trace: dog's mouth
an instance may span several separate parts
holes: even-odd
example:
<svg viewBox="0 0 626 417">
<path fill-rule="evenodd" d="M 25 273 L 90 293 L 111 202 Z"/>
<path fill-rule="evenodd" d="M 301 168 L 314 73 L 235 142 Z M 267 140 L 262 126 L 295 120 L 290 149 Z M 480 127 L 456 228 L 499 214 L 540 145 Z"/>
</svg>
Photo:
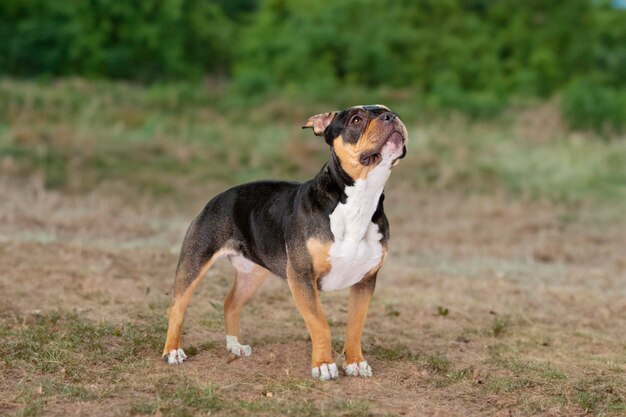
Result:
<svg viewBox="0 0 626 417">
<path fill-rule="evenodd" d="M 403 145 L 402 154 L 398 158 L 394 159 L 392 165 L 398 160 L 404 158 L 406 154 L 406 145 L 405 147 L 406 140 L 403 134 L 399 131 L 393 131 L 389 136 L 378 145 L 375 149 L 362 153 L 359 159 L 359 161 L 362 165 L 367 166 L 378 163 L 382 160 L 382 155 L 381 151 L 386 144 L 390 142 L 395 146 Z"/>
</svg>

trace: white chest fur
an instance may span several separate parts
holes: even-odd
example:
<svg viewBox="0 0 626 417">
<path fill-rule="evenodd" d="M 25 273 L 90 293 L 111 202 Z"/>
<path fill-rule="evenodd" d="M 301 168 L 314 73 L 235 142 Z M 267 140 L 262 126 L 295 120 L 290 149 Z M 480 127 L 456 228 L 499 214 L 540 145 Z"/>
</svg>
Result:
<svg viewBox="0 0 626 417">
<path fill-rule="evenodd" d="M 380 242 L 382 236 L 377 225 L 370 221 L 376 209 L 385 184 L 390 174 L 390 161 L 383 161 L 370 172 L 365 179 L 358 179 L 353 186 L 348 187 L 344 190 L 347 196 L 346 202 L 338 204 L 330 216 L 330 227 L 334 237 L 334 241 L 329 251 L 330 271 L 319 281 L 322 291 L 330 291 L 346 288 L 357 283 L 373 268 L 380 262 L 383 255 L 383 248 Z"/>
</svg>

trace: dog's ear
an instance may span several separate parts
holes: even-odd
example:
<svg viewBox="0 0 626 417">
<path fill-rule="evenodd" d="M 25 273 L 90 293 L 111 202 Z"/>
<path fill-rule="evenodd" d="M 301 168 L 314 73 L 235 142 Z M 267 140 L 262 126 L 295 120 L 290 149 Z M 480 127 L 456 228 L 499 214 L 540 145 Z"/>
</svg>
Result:
<svg viewBox="0 0 626 417">
<path fill-rule="evenodd" d="M 318 114 L 310 117 L 306 123 L 301 128 L 312 128 L 315 135 L 319 136 L 323 136 L 325 131 L 328 126 L 332 121 L 337 113 L 336 111 L 330 112 Z"/>
</svg>

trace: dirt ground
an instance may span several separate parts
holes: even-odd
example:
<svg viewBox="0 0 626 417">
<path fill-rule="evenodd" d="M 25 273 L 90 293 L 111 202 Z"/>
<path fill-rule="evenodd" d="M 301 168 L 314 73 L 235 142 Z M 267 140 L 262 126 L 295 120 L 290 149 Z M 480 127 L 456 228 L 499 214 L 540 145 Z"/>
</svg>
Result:
<svg viewBox="0 0 626 417">
<path fill-rule="evenodd" d="M 626 220 L 614 211 L 581 205 L 575 207 L 537 202 L 512 202 L 504 197 L 419 193 L 392 176 L 387 192 L 386 207 L 391 226 L 390 252 L 380 276 L 363 337 L 364 352 L 374 371 L 373 379 L 342 378 L 332 383 L 309 379 L 310 342 L 286 285 L 280 278 L 270 278 L 242 313 L 242 336 L 253 348 L 252 356 L 227 363 L 221 307 L 233 274 L 227 260 L 210 270 L 193 298 L 185 324 L 184 345 L 192 354 L 182 367 L 169 367 L 160 360 L 163 320 L 169 298 L 179 246 L 188 223 L 218 187 L 212 185 L 177 200 L 136 196 L 123 186 L 109 186 L 87 194 L 71 195 L 44 189 L 37 180 L 0 180 L 0 315 L 5 346 L 19 346 L 34 318 L 54 312 L 74 313 L 88 323 L 119 325 L 159 322 L 158 331 L 145 337 L 156 342 L 138 346 L 141 361 L 118 362 L 129 366 L 112 373 L 107 359 L 91 356 L 84 360 L 101 374 L 88 380 L 71 379 L 92 394 L 83 397 L 47 392 L 41 380 L 66 381 L 61 371 L 30 367 L 29 359 L 2 357 L 0 414 L 85 415 L 194 415 L 323 415 L 362 416 L 377 415 L 437 416 L 626 414 Z M 346 317 L 347 291 L 323 294 L 323 303 L 331 328 L 338 362 Z M 178 383 L 192 388 L 190 396 L 167 397 L 167 389 L 176 393 Z M 210 388 L 215 403 L 198 402 L 198 396 Z M 115 345 L 104 343 L 104 354 Z"/>
</svg>

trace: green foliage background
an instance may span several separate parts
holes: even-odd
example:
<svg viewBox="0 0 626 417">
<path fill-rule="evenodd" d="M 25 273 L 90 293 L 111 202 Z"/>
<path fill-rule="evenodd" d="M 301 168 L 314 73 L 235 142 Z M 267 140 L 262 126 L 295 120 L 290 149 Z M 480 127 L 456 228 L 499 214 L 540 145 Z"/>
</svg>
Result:
<svg viewBox="0 0 626 417">
<path fill-rule="evenodd" d="M 613 9 L 609 2 L 585 0 L 552 1 L 532 0 L 149 0 L 138 2 L 122 0 L 91 0 L 87 1 L 5 0 L 0 3 L 0 74 L 21 77 L 52 77 L 73 75 L 152 82 L 166 80 L 199 79 L 205 76 L 228 80 L 234 92 L 246 97 L 280 93 L 303 94 L 327 100 L 339 87 L 408 90 L 432 106 L 458 109 L 475 116 L 496 114 L 514 98 L 539 98 L 560 97 L 563 111 L 573 127 L 615 131 L 626 127 L 626 10 Z"/>
</svg>

